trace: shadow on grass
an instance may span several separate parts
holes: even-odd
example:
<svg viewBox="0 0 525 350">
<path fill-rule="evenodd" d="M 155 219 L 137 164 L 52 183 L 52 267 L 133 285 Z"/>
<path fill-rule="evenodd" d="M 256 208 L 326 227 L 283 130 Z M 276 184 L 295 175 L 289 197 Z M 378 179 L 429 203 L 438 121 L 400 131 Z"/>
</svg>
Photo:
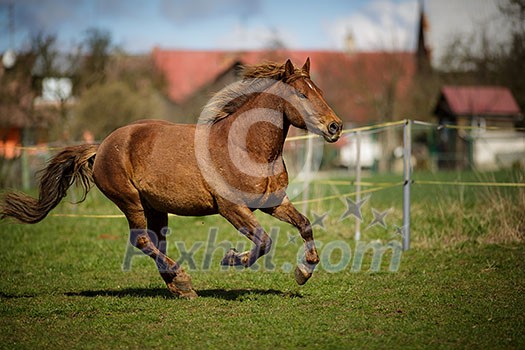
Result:
<svg viewBox="0 0 525 350">
<path fill-rule="evenodd" d="M 28 298 L 32 298 L 36 297 L 36 295 L 30 294 L 17 295 L 15 294 L 8 294 L 4 292 L 0 292 L 0 299 L 19 299 Z"/>
<path fill-rule="evenodd" d="M 248 299 L 259 296 L 270 295 L 279 296 L 285 298 L 302 298 L 301 294 L 297 292 L 285 292 L 273 289 L 236 289 L 232 290 L 220 289 L 209 289 L 205 290 L 197 290 L 198 297 L 228 300 L 241 300 Z M 64 294 L 68 296 L 95 297 L 99 296 L 120 297 L 153 297 L 176 298 L 165 288 L 127 288 L 120 290 L 90 290 L 78 292 L 68 292 Z"/>
</svg>

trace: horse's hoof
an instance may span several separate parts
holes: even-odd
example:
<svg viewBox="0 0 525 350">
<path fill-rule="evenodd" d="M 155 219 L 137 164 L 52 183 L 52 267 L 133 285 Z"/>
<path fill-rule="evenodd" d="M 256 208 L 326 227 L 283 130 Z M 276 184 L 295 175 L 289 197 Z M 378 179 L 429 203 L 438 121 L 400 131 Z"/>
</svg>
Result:
<svg viewBox="0 0 525 350">
<path fill-rule="evenodd" d="M 194 299 L 198 297 L 197 293 L 192 289 L 183 290 L 179 288 L 178 288 L 172 283 L 171 283 L 167 285 L 171 293 L 178 298 L 189 299 L 189 300 Z"/>
<path fill-rule="evenodd" d="M 235 265 L 237 260 L 238 260 L 237 253 L 237 251 L 233 248 L 231 248 L 225 255 L 221 261 L 220 265 L 221 264 L 223 266 L 233 266 Z"/>
<path fill-rule="evenodd" d="M 249 263 L 250 252 L 238 253 L 236 249 L 231 248 L 222 259 L 221 264 L 223 266 L 243 266 L 247 267 Z"/>
<path fill-rule="evenodd" d="M 312 274 L 313 273 L 308 271 L 305 265 L 301 264 L 296 267 L 295 272 L 295 279 L 298 285 L 304 285 L 309 279 L 312 275 Z"/>
<path fill-rule="evenodd" d="M 178 297 L 188 299 L 194 299 L 198 297 L 197 293 L 195 291 L 192 286 L 191 277 L 183 271 L 178 273 L 177 276 L 173 278 L 172 282 L 166 284 L 171 293 Z"/>
<path fill-rule="evenodd" d="M 199 296 L 198 295 L 193 289 L 187 292 L 183 292 L 178 295 L 180 299 L 181 298 L 190 300 L 195 299 Z"/>
</svg>

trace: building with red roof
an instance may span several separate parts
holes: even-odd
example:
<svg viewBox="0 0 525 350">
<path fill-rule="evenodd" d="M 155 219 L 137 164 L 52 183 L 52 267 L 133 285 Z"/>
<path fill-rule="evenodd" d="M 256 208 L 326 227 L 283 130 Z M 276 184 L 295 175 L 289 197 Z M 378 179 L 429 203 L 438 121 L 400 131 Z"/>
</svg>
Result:
<svg viewBox="0 0 525 350">
<path fill-rule="evenodd" d="M 438 165 L 443 168 L 463 169 L 470 167 L 485 167 L 505 164 L 523 160 L 525 152 L 525 133 L 513 129 L 523 121 L 523 115 L 509 88 L 498 86 L 443 86 L 434 112 L 440 124 L 448 127 L 442 128 L 438 134 Z"/>
<path fill-rule="evenodd" d="M 156 66 L 165 76 L 167 83 L 167 94 L 170 100 L 175 106 L 175 119 L 189 122 L 197 120 L 201 109 L 212 94 L 239 78 L 237 73 L 239 65 L 250 65 L 268 61 L 285 62 L 289 57 L 295 65 L 302 65 L 309 56 L 311 61 L 311 76 L 315 83 L 323 90 L 327 101 L 341 118 L 349 124 L 366 124 L 395 118 L 396 105 L 406 97 L 416 71 L 416 55 L 411 52 L 362 52 L 348 53 L 340 51 L 313 50 L 309 51 L 285 50 L 266 50 L 237 52 L 233 51 L 203 51 L 171 50 L 155 48 L 152 55 Z"/>
<path fill-rule="evenodd" d="M 500 123 L 517 122 L 521 116 L 521 111 L 511 92 L 508 88 L 499 86 L 444 86 L 441 91 L 441 94 L 435 111 L 437 115 L 458 118 L 464 118 L 481 117 L 490 119 L 496 123 Z"/>
</svg>

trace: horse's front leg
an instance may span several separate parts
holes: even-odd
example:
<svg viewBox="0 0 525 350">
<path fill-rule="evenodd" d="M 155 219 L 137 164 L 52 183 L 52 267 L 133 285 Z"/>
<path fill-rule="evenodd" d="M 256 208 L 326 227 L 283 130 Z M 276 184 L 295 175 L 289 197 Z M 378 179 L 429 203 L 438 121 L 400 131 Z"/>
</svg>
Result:
<svg viewBox="0 0 525 350">
<path fill-rule="evenodd" d="M 272 242 L 270 237 L 262 228 L 252 211 L 247 207 L 236 205 L 228 205 L 220 209 L 219 213 L 231 223 L 238 231 L 244 235 L 254 243 L 254 247 L 250 250 L 245 252 L 238 252 L 233 248 L 229 251 L 226 254 L 221 262 L 221 265 L 230 266 L 243 266 L 248 267 L 254 264 L 256 260 L 270 251 Z"/>
<path fill-rule="evenodd" d="M 311 224 L 307 217 L 300 213 L 292 204 L 286 196 L 281 205 L 275 207 L 262 209 L 261 210 L 280 220 L 291 224 L 298 229 L 304 242 L 305 256 L 303 262 L 298 264 L 295 271 L 295 276 L 296 282 L 300 285 L 305 284 L 311 276 L 316 266 L 319 262 L 319 256 L 314 241 Z"/>
</svg>

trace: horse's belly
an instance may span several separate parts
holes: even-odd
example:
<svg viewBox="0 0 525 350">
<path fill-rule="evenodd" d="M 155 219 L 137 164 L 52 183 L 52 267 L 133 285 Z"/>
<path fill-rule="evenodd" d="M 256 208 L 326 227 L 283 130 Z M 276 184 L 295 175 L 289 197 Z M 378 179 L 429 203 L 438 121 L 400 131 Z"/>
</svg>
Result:
<svg viewBox="0 0 525 350">
<path fill-rule="evenodd" d="M 157 183 L 155 187 L 141 186 L 141 196 L 156 210 L 184 216 L 198 216 L 216 214 L 217 210 L 213 196 L 206 189 L 202 184 L 193 183 L 187 179 L 184 182 L 173 181 L 170 183 Z"/>
</svg>

